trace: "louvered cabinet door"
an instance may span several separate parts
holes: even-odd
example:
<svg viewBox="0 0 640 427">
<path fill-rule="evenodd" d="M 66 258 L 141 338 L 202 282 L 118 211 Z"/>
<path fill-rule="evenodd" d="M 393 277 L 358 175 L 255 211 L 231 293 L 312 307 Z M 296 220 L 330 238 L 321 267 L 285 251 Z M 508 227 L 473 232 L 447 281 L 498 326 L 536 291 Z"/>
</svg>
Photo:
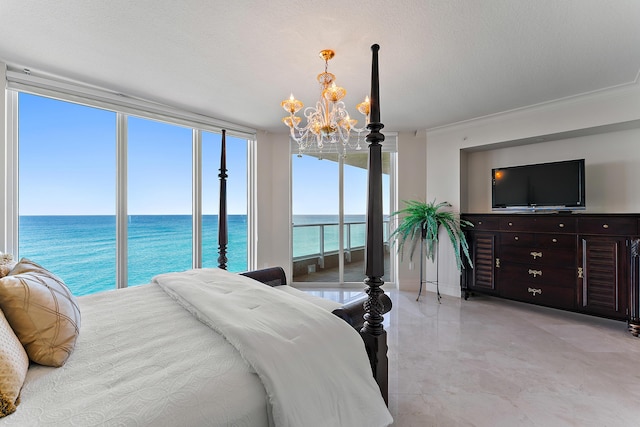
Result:
<svg viewBox="0 0 640 427">
<path fill-rule="evenodd" d="M 472 272 L 471 289 L 475 289 L 485 291 L 496 291 L 496 280 L 495 276 L 496 268 L 496 263 L 499 262 L 496 256 L 496 235 L 492 233 L 473 233 L 472 242 L 473 263 L 474 265 Z"/>
<path fill-rule="evenodd" d="M 630 240 L 629 248 L 630 262 L 630 268 L 629 311 L 628 322 L 629 330 L 634 336 L 639 337 L 640 335 L 640 237 L 635 237 Z"/>
<path fill-rule="evenodd" d="M 628 306 L 628 289 L 627 282 L 628 278 L 626 245 L 628 240 L 622 237 L 583 236 L 579 237 L 579 265 L 577 273 L 578 281 L 578 296 L 579 310 L 587 313 L 619 319 L 626 319 Z"/>
</svg>

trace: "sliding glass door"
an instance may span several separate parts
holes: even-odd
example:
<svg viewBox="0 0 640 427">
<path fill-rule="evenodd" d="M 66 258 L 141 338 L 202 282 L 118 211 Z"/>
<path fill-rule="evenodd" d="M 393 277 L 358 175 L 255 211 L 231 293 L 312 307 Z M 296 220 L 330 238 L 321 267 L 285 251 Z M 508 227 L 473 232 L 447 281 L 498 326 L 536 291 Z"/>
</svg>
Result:
<svg viewBox="0 0 640 427">
<path fill-rule="evenodd" d="M 339 157 L 334 153 L 321 159 L 311 155 L 295 155 L 292 159 L 292 171 L 293 175 L 292 186 L 293 217 L 292 239 L 293 261 L 293 281 L 340 283 L 340 278 L 340 216 L 339 177 L 341 165 Z"/>
<path fill-rule="evenodd" d="M 368 149 L 354 150 L 345 155 L 321 153 L 299 154 L 295 144 L 291 154 L 292 167 L 292 269 L 294 282 L 325 284 L 361 283 L 365 280 L 364 268 L 366 227 L 366 213 Z M 391 202 L 391 180 L 394 156 L 392 152 L 383 152 L 383 189 L 385 225 L 385 241 L 387 237 Z M 393 265 L 390 261 L 390 253 L 387 246 L 384 281 L 390 281 Z"/>
</svg>

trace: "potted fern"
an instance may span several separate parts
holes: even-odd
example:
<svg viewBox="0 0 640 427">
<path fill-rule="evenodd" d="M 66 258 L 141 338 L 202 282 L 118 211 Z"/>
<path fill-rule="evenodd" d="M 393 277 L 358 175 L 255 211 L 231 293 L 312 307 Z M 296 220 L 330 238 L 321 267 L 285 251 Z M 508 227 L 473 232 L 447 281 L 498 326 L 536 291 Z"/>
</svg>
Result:
<svg viewBox="0 0 640 427">
<path fill-rule="evenodd" d="M 400 254 L 402 260 L 406 243 L 410 243 L 409 257 L 411 261 L 419 242 L 421 255 L 420 264 L 420 289 L 417 300 L 422 290 L 423 264 L 424 257 L 433 261 L 437 250 L 439 229 L 442 225 L 445 230 L 453 247 L 457 267 L 460 272 L 464 266 L 462 256 L 465 256 L 470 266 L 473 267 L 466 238 L 461 228 L 474 225 L 468 221 L 460 219 L 459 214 L 449 209 L 453 206 L 446 201 L 436 204 L 435 200 L 429 204 L 415 200 L 404 201 L 405 208 L 391 214 L 402 216 L 399 225 L 390 235 L 390 239 L 397 241 Z M 438 299 L 440 299 L 439 290 L 438 291 Z"/>
</svg>

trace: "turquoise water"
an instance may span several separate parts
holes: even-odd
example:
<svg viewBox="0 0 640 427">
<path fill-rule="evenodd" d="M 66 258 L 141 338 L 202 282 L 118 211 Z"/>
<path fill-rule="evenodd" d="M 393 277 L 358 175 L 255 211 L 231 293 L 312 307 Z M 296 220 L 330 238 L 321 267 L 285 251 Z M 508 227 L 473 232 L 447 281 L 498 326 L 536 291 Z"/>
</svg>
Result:
<svg viewBox="0 0 640 427">
<path fill-rule="evenodd" d="M 48 269 L 64 280 L 74 294 L 79 296 L 116 288 L 116 217 L 106 216 L 21 216 L 19 220 L 19 257 L 26 257 Z M 186 270 L 192 268 L 192 217 L 188 215 L 131 215 L 128 224 L 128 287 L 148 283 L 153 276 L 161 273 Z M 323 235 L 324 252 L 338 251 L 338 217 L 334 215 L 294 215 L 293 252 L 295 258 L 319 254 Z M 228 215 L 227 270 L 237 272 L 247 270 L 247 215 Z M 214 215 L 203 215 L 203 234 L 202 267 L 218 267 L 218 217 Z M 345 215 L 345 247 L 364 247 L 365 237 L 364 215 Z"/>
<path fill-rule="evenodd" d="M 74 294 L 79 296 L 116 288 L 116 217 L 106 216 L 21 216 L 19 220 L 19 257 L 26 257 L 48 269 L 64 280 Z M 155 274 L 192 269 L 192 217 L 188 215 L 131 215 L 128 224 L 128 287 L 148 283 Z M 334 215 L 295 215 L 294 220 L 293 249 L 294 258 L 320 253 L 320 224 L 324 224 L 324 243 L 326 252 L 338 250 L 338 217 Z M 247 215 L 228 215 L 228 270 L 236 272 L 247 270 Z M 203 267 L 218 267 L 218 217 L 214 215 L 203 215 Z M 349 229 L 351 247 L 363 246 L 365 239 L 364 215 L 346 215 L 345 236 Z"/>
<path fill-rule="evenodd" d="M 63 279 L 75 295 L 83 295 L 116 288 L 116 216 L 21 216 L 19 220 L 19 257 L 26 257 L 48 269 Z M 139 216 L 133 215 L 129 217 L 128 232 L 128 286 L 148 283 L 153 276 L 160 273 L 192 269 L 192 217 L 188 215 L 157 215 Z M 247 219 L 245 215 L 228 215 L 229 242 L 227 247 L 228 271 L 243 271 L 247 269 Z M 214 215 L 203 215 L 203 267 L 217 267 L 218 249 L 218 218 Z"/>
</svg>

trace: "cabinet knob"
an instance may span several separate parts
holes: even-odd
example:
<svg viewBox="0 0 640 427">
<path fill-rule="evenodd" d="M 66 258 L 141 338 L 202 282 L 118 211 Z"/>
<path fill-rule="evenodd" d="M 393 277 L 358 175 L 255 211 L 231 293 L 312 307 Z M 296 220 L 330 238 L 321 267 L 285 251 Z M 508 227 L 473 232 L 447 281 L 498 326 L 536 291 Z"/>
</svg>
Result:
<svg viewBox="0 0 640 427">
<path fill-rule="evenodd" d="M 609 227 L 609 225 L 607 224 L 603 224 L 603 226 L 601 226 L 605 229 L 608 229 Z"/>
<path fill-rule="evenodd" d="M 528 288 L 528 292 L 533 294 L 531 295 L 535 297 L 536 294 L 540 294 L 542 293 L 542 289 Z"/>
<path fill-rule="evenodd" d="M 557 239 L 555 238 L 553 238 L 552 241 L 553 243 L 557 243 Z"/>
<path fill-rule="evenodd" d="M 560 228 L 564 228 L 565 224 L 564 226 L 564 223 L 560 223 L 559 226 Z"/>
<path fill-rule="evenodd" d="M 508 225 L 511 226 L 513 225 L 512 222 L 509 222 Z"/>
<path fill-rule="evenodd" d="M 520 239 L 518 238 L 520 237 L 516 236 L 515 235 L 514 240 L 518 241 Z"/>
<path fill-rule="evenodd" d="M 481 225 L 482 223 L 482 221 L 478 221 L 478 225 Z"/>
<path fill-rule="evenodd" d="M 534 278 L 538 276 L 542 276 L 542 272 L 541 270 L 537 270 L 529 269 L 528 273 L 534 277 Z"/>
</svg>

